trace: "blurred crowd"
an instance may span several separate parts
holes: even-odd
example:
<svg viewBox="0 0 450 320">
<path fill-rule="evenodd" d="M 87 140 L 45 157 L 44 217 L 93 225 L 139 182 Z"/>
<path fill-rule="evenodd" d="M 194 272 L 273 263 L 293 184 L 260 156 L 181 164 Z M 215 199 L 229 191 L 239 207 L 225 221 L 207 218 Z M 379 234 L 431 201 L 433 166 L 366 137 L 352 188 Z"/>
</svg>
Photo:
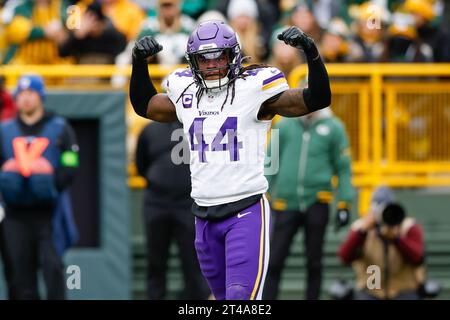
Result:
<svg viewBox="0 0 450 320">
<path fill-rule="evenodd" d="M 277 66 L 287 73 L 303 59 L 298 51 L 276 40 L 276 34 L 288 25 L 296 25 L 314 38 L 327 62 L 441 62 L 450 61 L 450 37 L 447 25 L 448 5 L 442 0 L 263 0 L 48 0 L 0 0 L 0 57 L 3 64 L 112 64 L 125 65 L 129 63 L 131 48 L 135 40 L 146 35 L 154 35 L 164 48 L 152 62 L 168 65 L 184 63 L 185 44 L 189 34 L 199 22 L 211 19 L 227 20 L 239 35 L 244 53 L 252 58 L 248 62 L 267 62 Z"/>
</svg>

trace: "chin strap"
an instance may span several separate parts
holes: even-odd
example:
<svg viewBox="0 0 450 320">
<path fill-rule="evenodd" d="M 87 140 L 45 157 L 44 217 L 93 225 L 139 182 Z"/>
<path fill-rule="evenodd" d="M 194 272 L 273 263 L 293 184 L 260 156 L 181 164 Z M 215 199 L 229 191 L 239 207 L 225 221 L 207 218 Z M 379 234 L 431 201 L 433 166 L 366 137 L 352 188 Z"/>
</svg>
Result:
<svg viewBox="0 0 450 320">
<path fill-rule="evenodd" d="M 212 92 L 219 92 L 225 89 L 226 85 L 229 83 L 229 79 L 228 76 L 224 77 L 225 78 L 214 80 L 203 80 L 205 84 L 207 91 Z"/>
</svg>

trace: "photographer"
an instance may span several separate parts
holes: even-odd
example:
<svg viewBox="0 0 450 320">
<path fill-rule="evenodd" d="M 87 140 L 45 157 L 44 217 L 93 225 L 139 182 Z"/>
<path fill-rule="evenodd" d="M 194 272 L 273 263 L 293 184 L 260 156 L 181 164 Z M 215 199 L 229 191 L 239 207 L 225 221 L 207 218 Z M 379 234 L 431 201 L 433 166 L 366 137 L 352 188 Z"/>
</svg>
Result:
<svg viewBox="0 0 450 320">
<path fill-rule="evenodd" d="M 407 217 L 402 206 L 394 202 L 392 191 L 383 187 L 376 190 L 372 199 L 369 213 L 354 222 L 345 242 L 340 247 L 338 255 L 345 264 L 351 264 L 355 271 L 357 279 L 356 285 L 357 289 L 355 300 L 379 300 L 383 299 L 412 300 L 420 299 L 417 293 L 423 280 L 419 276 L 422 266 L 424 255 L 424 248 L 422 227 L 412 218 Z M 378 266 L 380 271 L 379 281 L 374 280 L 376 275 L 368 270 L 370 266 Z M 369 284 L 376 284 L 373 289 Z"/>
</svg>

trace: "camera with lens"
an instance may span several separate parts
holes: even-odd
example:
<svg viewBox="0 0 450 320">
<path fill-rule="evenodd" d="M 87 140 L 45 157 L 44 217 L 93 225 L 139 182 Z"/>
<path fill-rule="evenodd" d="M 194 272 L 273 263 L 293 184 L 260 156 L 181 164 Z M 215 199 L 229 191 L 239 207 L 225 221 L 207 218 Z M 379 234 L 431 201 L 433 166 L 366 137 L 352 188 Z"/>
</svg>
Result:
<svg viewBox="0 0 450 320">
<path fill-rule="evenodd" d="M 381 223 L 387 225 L 391 227 L 400 225 L 406 216 L 405 211 L 402 206 L 396 203 L 388 203 L 383 209 L 380 216 Z"/>
</svg>

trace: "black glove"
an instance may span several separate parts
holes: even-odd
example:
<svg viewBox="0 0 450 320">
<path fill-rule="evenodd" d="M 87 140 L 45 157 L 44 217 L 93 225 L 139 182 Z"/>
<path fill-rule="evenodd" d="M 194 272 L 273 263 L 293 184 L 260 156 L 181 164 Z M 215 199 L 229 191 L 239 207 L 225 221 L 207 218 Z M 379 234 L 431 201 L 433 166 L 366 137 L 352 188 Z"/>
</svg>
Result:
<svg viewBox="0 0 450 320">
<path fill-rule="evenodd" d="M 339 229 L 347 225 L 350 221 L 350 211 L 347 209 L 338 209 L 336 213 L 335 229 L 337 231 L 339 231 Z"/>
<path fill-rule="evenodd" d="M 161 51 L 163 48 L 153 37 L 149 36 L 145 36 L 136 42 L 132 52 L 133 59 L 140 60 L 142 60 L 154 55 Z"/>
<path fill-rule="evenodd" d="M 317 58 L 319 54 L 316 46 L 313 39 L 311 38 L 297 27 L 292 26 L 285 30 L 277 36 L 278 39 L 285 42 L 286 44 L 296 48 L 304 51 L 307 56 L 313 58 L 313 59 Z"/>
</svg>

